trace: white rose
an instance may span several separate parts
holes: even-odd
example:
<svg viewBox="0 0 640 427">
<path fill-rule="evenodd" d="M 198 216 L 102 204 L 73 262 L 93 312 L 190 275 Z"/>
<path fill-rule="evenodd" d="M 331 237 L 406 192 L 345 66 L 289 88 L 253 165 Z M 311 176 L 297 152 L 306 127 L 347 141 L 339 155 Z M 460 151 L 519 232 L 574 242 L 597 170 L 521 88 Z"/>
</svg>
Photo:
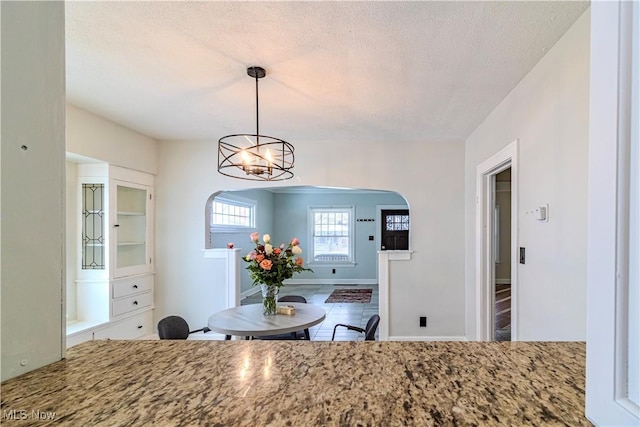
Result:
<svg viewBox="0 0 640 427">
<path fill-rule="evenodd" d="M 270 236 L 269 234 L 265 234 L 264 236 L 263 234 L 263 240 L 265 244 L 271 243 L 270 242 Z"/>
<path fill-rule="evenodd" d="M 269 244 L 265 244 L 265 252 L 267 256 L 271 255 L 273 251 L 273 246 Z"/>
<path fill-rule="evenodd" d="M 292 254 L 296 255 L 300 255 L 302 252 L 302 248 L 301 250 L 300 246 L 294 246 L 291 248 Z"/>
</svg>

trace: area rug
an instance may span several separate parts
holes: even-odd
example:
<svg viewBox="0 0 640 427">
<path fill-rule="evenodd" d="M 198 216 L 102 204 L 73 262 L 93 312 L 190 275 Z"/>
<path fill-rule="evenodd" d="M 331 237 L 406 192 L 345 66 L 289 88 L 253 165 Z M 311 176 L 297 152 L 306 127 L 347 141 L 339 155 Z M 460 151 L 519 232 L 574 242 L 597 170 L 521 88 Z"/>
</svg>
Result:
<svg viewBox="0 0 640 427">
<path fill-rule="evenodd" d="M 370 303 L 372 293 L 372 289 L 337 289 L 332 292 L 325 302 L 326 303 Z"/>
</svg>

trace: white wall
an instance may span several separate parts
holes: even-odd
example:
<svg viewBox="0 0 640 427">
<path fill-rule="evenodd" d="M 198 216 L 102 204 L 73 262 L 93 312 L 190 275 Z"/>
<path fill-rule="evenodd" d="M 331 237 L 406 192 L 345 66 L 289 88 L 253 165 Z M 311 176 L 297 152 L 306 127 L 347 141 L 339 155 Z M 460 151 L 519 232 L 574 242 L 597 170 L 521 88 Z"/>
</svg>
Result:
<svg viewBox="0 0 640 427">
<path fill-rule="evenodd" d="M 65 166 L 64 157 L 65 131 L 64 2 L 1 2 L 1 107 L 2 111 L 1 152 L 2 233 L 1 238 L 1 373 L 4 380 L 59 360 L 63 357 L 63 295 L 65 264 L 64 247 L 64 221 Z"/>
<path fill-rule="evenodd" d="M 77 154 L 127 168 L 149 173 L 156 174 L 158 169 L 157 162 L 157 142 L 153 139 L 75 106 L 67 103 L 67 143 L 66 148 L 67 152 Z"/>
<path fill-rule="evenodd" d="M 640 319 L 638 313 L 640 302 L 638 295 L 638 253 L 634 252 L 638 243 L 638 179 L 640 127 L 640 5 L 637 1 L 594 2 L 591 24 L 591 96 L 589 155 L 589 174 L 588 299 L 585 413 L 594 425 L 611 426 L 640 426 L 640 403 L 637 398 L 640 387 L 640 353 L 638 348 Z"/>
<path fill-rule="evenodd" d="M 387 144 L 346 144 L 336 141 L 296 142 L 296 177 L 280 185 L 312 185 L 354 188 L 370 188 L 395 191 L 405 196 L 411 209 L 412 221 L 411 245 L 414 252 L 412 261 L 403 261 L 401 268 L 391 270 L 391 286 L 390 335 L 395 336 L 464 336 L 464 167 L 464 147 L 462 142 L 409 144 L 395 143 L 392 151 Z M 157 301 L 155 317 L 159 318 L 173 311 L 177 313 L 188 311 L 190 300 L 198 296 L 192 291 L 202 286 L 224 286 L 212 276 L 212 266 L 203 257 L 204 240 L 203 225 L 206 199 L 215 191 L 254 187 L 256 183 L 228 178 L 216 173 L 217 145 L 214 139 L 205 142 L 189 141 L 172 141 L 160 142 L 156 198 L 156 239 Z M 211 301 L 211 314 L 223 306 L 224 292 L 220 290 L 220 300 Z M 429 316 L 429 328 L 419 328 L 419 316 Z"/>
<path fill-rule="evenodd" d="M 518 245 L 526 248 L 526 265 L 517 264 L 518 290 L 517 312 L 519 329 L 517 335 L 519 340 L 584 340 L 586 324 L 587 151 L 589 114 L 589 11 L 587 11 L 471 135 L 466 141 L 465 175 L 466 283 L 467 336 L 474 340 L 476 331 L 475 270 L 476 166 L 513 141 L 519 138 L 519 209 L 517 213 L 519 226 Z M 549 223 L 540 223 L 527 213 L 543 203 L 549 203 Z"/>
<path fill-rule="evenodd" d="M 79 243 L 81 239 L 78 232 L 80 227 L 77 226 L 79 213 L 82 208 L 78 200 L 78 195 L 77 164 L 72 162 L 66 161 L 66 201 L 65 205 L 66 211 L 66 237 L 65 241 L 66 247 L 66 311 L 65 315 L 67 321 L 77 319 L 77 298 L 75 278 L 78 267 L 80 246 Z"/>
</svg>

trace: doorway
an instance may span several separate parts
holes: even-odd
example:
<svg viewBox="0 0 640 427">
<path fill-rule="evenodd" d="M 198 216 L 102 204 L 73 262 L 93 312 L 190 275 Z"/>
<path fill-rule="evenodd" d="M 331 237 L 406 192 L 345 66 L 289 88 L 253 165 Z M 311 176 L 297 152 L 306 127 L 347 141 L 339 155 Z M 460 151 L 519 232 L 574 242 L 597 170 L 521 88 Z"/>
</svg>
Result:
<svg viewBox="0 0 640 427">
<path fill-rule="evenodd" d="M 382 209 L 381 214 L 380 228 L 381 236 L 380 250 L 409 250 L 409 234 L 410 222 L 408 209 Z"/>
<path fill-rule="evenodd" d="M 517 140 L 516 140 L 477 167 L 476 192 L 477 197 L 476 220 L 476 339 L 488 341 L 499 340 L 515 341 L 517 337 L 517 262 L 515 258 L 517 251 Z"/>
<path fill-rule="evenodd" d="M 494 221 L 493 245 L 494 251 L 493 256 L 495 265 L 493 301 L 494 311 L 494 340 L 499 341 L 511 341 L 511 228 L 511 166 L 494 176 Z"/>
</svg>

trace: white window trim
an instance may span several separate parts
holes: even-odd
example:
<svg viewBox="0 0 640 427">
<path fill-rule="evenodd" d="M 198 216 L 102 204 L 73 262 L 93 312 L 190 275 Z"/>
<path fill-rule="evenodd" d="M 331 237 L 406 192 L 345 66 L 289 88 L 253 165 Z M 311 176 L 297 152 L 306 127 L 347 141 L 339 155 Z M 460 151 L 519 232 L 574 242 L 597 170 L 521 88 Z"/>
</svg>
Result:
<svg viewBox="0 0 640 427">
<path fill-rule="evenodd" d="M 308 206 L 307 239 L 309 246 L 307 261 L 307 266 L 326 267 L 355 267 L 356 263 L 355 256 L 355 207 L 351 205 L 346 206 Z M 314 213 L 317 211 L 333 211 L 331 210 L 340 211 L 348 210 L 350 212 L 349 225 L 349 246 L 350 260 L 341 262 L 339 261 L 327 261 L 329 262 L 314 261 L 314 227 L 315 223 L 314 218 Z"/>
<path fill-rule="evenodd" d="M 225 195 L 225 197 L 215 197 L 210 203 L 208 215 L 210 227 L 210 232 L 220 232 L 224 233 L 243 232 L 250 230 L 255 230 L 257 202 L 254 200 L 244 198 L 236 196 L 231 196 Z M 211 224 L 213 206 L 215 202 L 220 202 L 235 205 L 243 205 L 252 209 L 251 226 L 222 225 L 215 225 Z"/>
</svg>

